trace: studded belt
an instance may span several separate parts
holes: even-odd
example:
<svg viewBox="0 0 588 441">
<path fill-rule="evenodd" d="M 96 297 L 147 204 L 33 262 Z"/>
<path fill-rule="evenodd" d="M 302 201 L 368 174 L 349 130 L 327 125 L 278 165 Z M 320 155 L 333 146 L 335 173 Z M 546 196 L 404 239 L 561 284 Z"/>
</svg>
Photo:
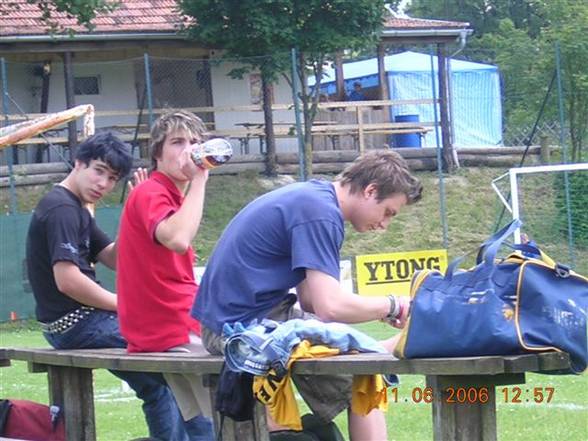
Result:
<svg viewBox="0 0 588 441">
<path fill-rule="evenodd" d="M 95 308 L 91 307 L 83 306 L 71 312 L 70 312 L 58 319 L 50 323 L 40 323 L 43 332 L 50 333 L 63 333 L 67 331 L 80 321 L 88 317 L 89 315 Z"/>
</svg>

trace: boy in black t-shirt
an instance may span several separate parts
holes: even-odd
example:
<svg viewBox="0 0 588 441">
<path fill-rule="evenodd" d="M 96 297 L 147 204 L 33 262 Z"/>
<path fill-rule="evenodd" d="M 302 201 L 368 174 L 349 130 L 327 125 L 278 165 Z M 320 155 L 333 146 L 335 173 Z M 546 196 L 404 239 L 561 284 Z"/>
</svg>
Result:
<svg viewBox="0 0 588 441">
<path fill-rule="evenodd" d="M 74 167 L 67 177 L 42 198 L 33 213 L 27 238 L 26 251 L 28 275 L 36 302 L 36 315 L 42 326 L 44 338 L 56 349 L 73 349 L 115 347 L 126 348 L 126 342 L 120 334 L 116 312 L 117 296 L 103 287 L 97 281 L 93 264 L 99 262 L 112 269 L 116 267 L 116 244 L 97 225 L 87 206 L 95 203 L 112 190 L 117 182 L 131 171 L 132 161 L 128 146 L 111 133 L 100 133 L 89 138 L 78 146 Z M 184 441 L 203 438 L 191 435 L 198 432 L 198 421 L 193 422 L 194 427 L 185 426 L 172 394 L 161 374 L 112 371 L 115 375 L 127 382 L 144 403 L 143 407 L 150 435 L 159 439 Z"/>
</svg>

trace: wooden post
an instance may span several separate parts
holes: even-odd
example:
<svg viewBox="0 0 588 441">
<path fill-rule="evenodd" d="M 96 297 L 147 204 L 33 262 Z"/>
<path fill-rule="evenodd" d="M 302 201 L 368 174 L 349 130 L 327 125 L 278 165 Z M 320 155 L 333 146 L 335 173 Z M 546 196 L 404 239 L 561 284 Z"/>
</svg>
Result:
<svg viewBox="0 0 588 441">
<path fill-rule="evenodd" d="M 343 70 L 342 55 L 340 51 L 335 54 L 335 73 L 336 89 L 337 101 L 345 101 L 346 98 L 344 82 L 344 75 Z"/>
<path fill-rule="evenodd" d="M 385 55 L 385 48 L 384 43 L 379 43 L 377 51 L 378 68 L 379 88 L 379 94 L 380 100 L 390 100 L 390 95 L 388 85 L 384 59 Z"/>
<path fill-rule="evenodd" d="M 58 405 L 62 409 L 65 425 L 66 440 L 96 441 L 96 433 L 94 411 L 92 369 L 57 366 L 47 366 L 48 370 L 49 396 L 50 404 Z"/>
<path fill-rule="evenodd" d="M 433 431 L 434 441 L 497 441 L 496 424 L 496 408 L 495 385 L 479 386 L 475 381 L 476 377 L 472 377 L 473 381 L 472 386 L 468 386 L 467 377 L 451 376 L 438 376 L 428 375 L 426 385 L 433 391 Z M 479 391 L 483 386 L 487 394 L 482 402 L 476 393 L 476 399 L 468 400 L 467 390 L 474 390 Z M 457 392 L 458 388 L 466 391 L 465 399 L 458 402 Z"/>
<path fill-rule="evenodd" d="M 64 66 L 65 91 L 66 105 L 67 109 L 75 107 L 74 77 L 72 58 L 72 52 L 66 52 L 63 54 Z M 76 121 L 74 120 L 68 123 L 68 139 L 70 151 L 70 159 L 72 163 L 74 162 L 76 146 L 77 146 L 77 128 Z"/>
<path fill-rule="evenodd" d="M 449 102 L 448 93 L 447 70 L 447 66 L 445 54 L 445 44 L 438 44 L 437 47 L 438 67 L 439 99 L 440 115 L 441 135 L 442 141 L 443 157 L 447 170 L 451 171 L 458 167 L 457 159 L 453 149 L 451 131 L 451 125 L 449 119 Z"/>
<path fill-rule="evenodd" d="M 48 109 L 49 95 L 50 82 L 51 68 L 51 61 L 44 61 L 41 72 L 42 78 L 41 100 L 40 107 L 40 113 L 47 113 Z M 47 150 L 47 146 L 41 145 L 36 147 L 35 158 L 35 163 L 43 163 L 43 153 Z"/>
<path fill-rule="evenodd" d="M 41 73 L 42 79 L 41 101 L 40 108 L 40 113 L 47 113 L 48 107 L 49 95 L 49 91 L 51 71 L 51 61 L 45 61 L 43 64 Z"/>
<path fill-rule="evenodd" d="M 543 135 L 541 136 L 540 137 L 540 153 L 541 163 L 544 164 L 550 164 L 550 148 L 548 140 L 548 136 Z"/>
<path fill-rule="evenodd" d="M 362 155 L 365 150 L 364 132 L 363 123 L 363 107 L 357 106 L 356 109 L 356 113 L 358 125 L 358 133 L 359 151 Z"/>
</svg>

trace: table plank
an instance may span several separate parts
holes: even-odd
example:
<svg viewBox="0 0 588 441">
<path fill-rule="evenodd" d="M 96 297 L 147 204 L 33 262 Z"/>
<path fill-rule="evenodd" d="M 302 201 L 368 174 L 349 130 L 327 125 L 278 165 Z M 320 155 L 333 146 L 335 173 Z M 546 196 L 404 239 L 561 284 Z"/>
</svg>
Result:
<svg viewBox="0 0 588 441">
<path fill-rule="evenodd" d="M 503 356 L 463 357 L 449 358 L 407 359 L 400 360 L 389 354 L 348 354 L 318 359 L 300 360 L 295 363 L 292 372 L 304 374 L 326 375 L 344 372 L 351 374 L 395 373 L 400 374 L 445 375 L 491 375 L 532 371 L 551 371 L 569 368 L 569 355 L 559 352 L 547 352 L 549 353 Z M 28 349 L 0 349 L 0 360 L 12 359 L 50 365 L 152 372 L 215 374 L 219 372 L 223 362 L 223 356 L 200 356 L 188 353 L 145 353 L 129 354 L 123 349 L 86 349 L 82 350 Z"/>
<path fill-rule="evenodd" d="M 420 374 L 426 376 L 427 386 L 432 389 L 433 431 L 435 440 L 469 441 L 473 439 L 485 441 L 496 441 L 496 409 L 495 386 L 505 384 L 520 384 L 525 382 L 525 372 L 534 371 L 546 372 L 567 369 L 570 365 L 569 355 L 559 352 L 520 355 L 399 360 L 389 354 L 350 354 L 318 359 L 299 360 L 293 366 L 293 373 L 317 375 L 394 373 L 399 374 Z M 0 365 L 6 365 L 11 359 L 27 361 L 34 372 L 47 370 L 50 390 L 50 402 L 63 406 L 66 419 L 66 432 L 69 439 L 96 440 L 92 380 L 92 368 L 153 372 L 196 373 L 210 375 L 211 394 L 214 399 L 216 381 L 223 362 L 223 357 L 213 356 L 199 356 L 188 353 L 151 353 L 129 354 L 123 349 L 97 349 L 75 350 L 0 348 Z M 236 424 L 231 421 L 226 422 L 222 432 L 227 440 L 251 439 L 253 435 L 261 441 L 269 439 L 266 430 L 263 407 L 259 404 L 256 408 L 257 424 Z M 450 388 L 475 389 L 479 391 L 482 386 L 487 391 L 487 401 L 449 403 Z M 214 421 L 217 428 L 219 422 L 217 416 Z"/>
</svg>

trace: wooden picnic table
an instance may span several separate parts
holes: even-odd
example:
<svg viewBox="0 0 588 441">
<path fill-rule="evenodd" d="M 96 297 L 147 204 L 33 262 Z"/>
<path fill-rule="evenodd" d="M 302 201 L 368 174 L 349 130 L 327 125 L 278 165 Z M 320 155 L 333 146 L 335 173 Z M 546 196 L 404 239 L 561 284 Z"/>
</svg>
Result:
<svg viewBox="0 0 588 441">
<path fill-rule="evenodd" d="M 426 376 L 426 383 L 431 395 L 434 441 L 495 441 L 497 436 L 495 387 L 499 385 L 524 384 L 526 372 L 547 372 L 567 369 L 570 365 L 568 354 L 558 352 L 551 352 L 530 355 L 398 360 L 391 355 L 377 354 L 357 354 L 296 361 L 292 372 L 308 375 L 357 374 L 418 374 Z M 129 354 L 122 349 L 67 350 L 9 348 L 0 348 L 0 366 L 10 365 L 10 360 L 20 360 L 28 362 L 30 372 L 47 372 L 50 402 L 62 406 L 65 418 L 67 440 L 92 441 L 96 439 L 92 374 L 93 369 L 105 369 L 149 372 L 194 373 L 206 375 L 211 388 L 211 398 L 214 402 L 216 381 L 224 359 L 217 356 L 198 356 L 186 353 L 157 353 Z M 242 423 L 225 422 L 223 429 L 223 439 L 227 441 L 250 439 L 247 430 L 255 432 L 255 440 L 269 441 L 262 404 L 257 403 L 255 411 L 257 424 L 248 427 Z M 461 403 L 455 393 L 462 388 L 468 398 Z M 215 414 L 215 426 L 218 431 L 219 417 Z"/>
</svg>

